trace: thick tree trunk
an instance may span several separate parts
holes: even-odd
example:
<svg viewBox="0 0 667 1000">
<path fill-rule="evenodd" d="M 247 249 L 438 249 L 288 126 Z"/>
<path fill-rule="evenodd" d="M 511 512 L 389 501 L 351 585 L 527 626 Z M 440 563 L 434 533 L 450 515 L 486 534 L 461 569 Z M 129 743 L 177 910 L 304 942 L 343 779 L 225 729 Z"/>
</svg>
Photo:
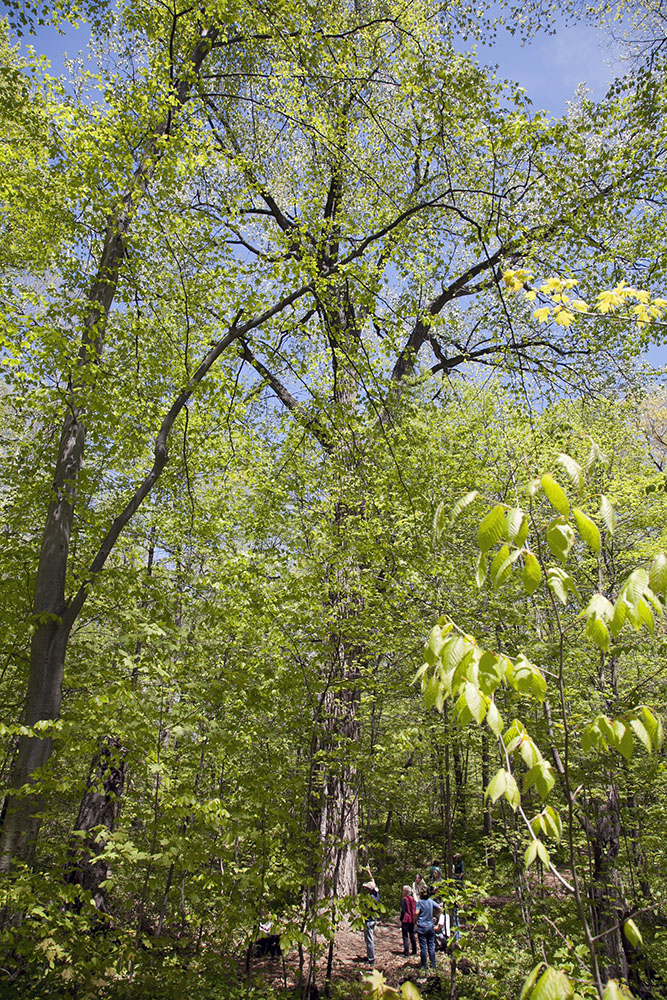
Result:
<svg viewBox="0 0 667 1000">
<path fill-rule="evenodd" d="M 359 693 L 355 681 L 358 676 L 358 669 L 349 651 L 341 648 L 340 675 L 324 700 L 324 720 L 327 748 L 330 756 L 323 778 L 319 828 L 322 859 L 318 898 L 326 898 L 357 894 L 358 839 L 359 829 L 359 802 L 356 764 L 352 758 L 361 732 L 358 714 Z"/>
<path fill-rule="evenodd" d="M 72 846 L 67 881 L 80 886 L 90 892 L 98 910 L 107 913 L 108 909 L 106 893 L 103 884 L 109 877 L 110 869 L 106 860 L 91 860 L 102 851 L 105 841 L 105 835 L 102 831 L 112 831 L 118 817 L 125 780 L 125 763 L 123 757 L 124 752 L 118 740 L 107 737 L 94 760 L 90 778 L 83 796 L 74 830 L 83 831 L 88 835 L 81 840 L 77 837 Z"/>
<path fill-rule="evenodd" d="M 25 725 L 32 726 L 41 721 L 56 719 L 60 710 L 62 680 L 69 627 L 51 621 L 35 630 L 32 645 L 31 667 L 24 719 Z M 41 795 L 35 791 L 19 796 L 7 796 L 0 843 L 0 871 L 8 871 L 13 858 L 17 857 L 28 863 L 32 862 L 40 823 Z M 48 736 L 44 738 L 21 736 L 16 759 L 11 774 L 10 785 L 13 789 L 34 786 L 41 770 L 49 760 L 52 750 L 52 739 Z"/>
</svg>

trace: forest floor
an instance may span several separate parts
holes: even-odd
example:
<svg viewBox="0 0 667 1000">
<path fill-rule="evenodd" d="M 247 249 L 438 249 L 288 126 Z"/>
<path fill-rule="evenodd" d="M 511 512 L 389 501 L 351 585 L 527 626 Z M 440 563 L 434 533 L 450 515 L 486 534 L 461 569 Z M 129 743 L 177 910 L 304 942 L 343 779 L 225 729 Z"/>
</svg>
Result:
<svg viewBox="0 0 667 1000">
<path fill-rule="evenodd" d="M 389 985 L 396 987 L 406 980 L 421 982 L 426 978 L 420 967 L 418 944 L 416 956 L 404 956 L 400 926 L 397 921 L 378 922 L 375 931 L 375 968 L 383 973 Z M 363 931 L 340 927 L 336 934 L 333 964 L 332 982 L 361 982 L 364 974 L 368 972 Z M 294 952 L 284 956 L 284 961 L 278 958 L 253 959 L 253 971 L 260 974 L 262 978 L 276 988 L 295 987 L 298 974 L 298 953 Z M 439 952 L 436 956 L 438 976 L 448 979 L 450 967 L 449 956 Z M 326 974 L 327 952 L 318 960 L 316 981 L 321 984 Z"/>
</svg>

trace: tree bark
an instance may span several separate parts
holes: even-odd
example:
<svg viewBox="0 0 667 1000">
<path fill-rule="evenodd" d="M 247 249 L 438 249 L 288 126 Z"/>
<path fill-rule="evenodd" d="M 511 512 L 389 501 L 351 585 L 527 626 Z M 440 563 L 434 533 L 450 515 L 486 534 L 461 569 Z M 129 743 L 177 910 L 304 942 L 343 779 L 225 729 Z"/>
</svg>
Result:
<svg viewBox="0 0 667 1000">
<path fill-rule="evenodd" d="M 77 837 L 72 841 L 67 874 L 67 881 L 89 892 L 98 910 L 105 913 L 109 912 L 106 893 L 103 883 L 109 878 L 110 866 L 105 860 L 91 860 L 103 850 L 106 838 L 105 831 L 112 831 L 118 817 L 125 780 L 125 770 L 124 751 L 117 739 L 106 737 L 93 761 L 91 772 L 81 803 L 74 830 L 86 833 L 82 841 Z"/>
</svg>

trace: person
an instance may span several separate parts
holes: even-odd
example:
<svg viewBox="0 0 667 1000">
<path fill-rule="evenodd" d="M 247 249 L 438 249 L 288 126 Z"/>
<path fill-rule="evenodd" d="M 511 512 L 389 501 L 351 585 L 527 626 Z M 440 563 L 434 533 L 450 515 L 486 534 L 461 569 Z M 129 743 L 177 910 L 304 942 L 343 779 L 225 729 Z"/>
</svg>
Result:
<svg viewBox="0 0 667 1000">
<path fill-rule="evenodd" d="M 415 876 L 415 880 L 412 887 L 413 891 L 413 895 L 416 901 L 419 901 L 421 897 L 423 892 L 427 889 L 427 885 L 425 881 L 419 873 Z"/>
<path fill-rule="evenodd" d="M 416 903 L 410 886 L 404 885 L 402 890 L 401 911 L 401 925 L 404 954 L 409 956 L 408 942 L 411 942 L 411 951 L 412 955 L 416 955 L 415 920 Z"/>
<path fill-rule="evenodd" d="M 362 887 L 369 895 L 372 901 L 368 910 L 368 914 L 364 930 L 364 936 L 366 947 L 366 963 L 369 968 L 373 969 L 375 959 L 374 930 L 377 923 L 377 911 L 375 907 L 379 900 L 379 890 L 368 868 L 370 877 L 369 881 L 365 882 Z"/>
<path fill-rule="evenodd" d="M 448 940 L 448 921 L 447 916 L 443 908 L 440 900 L 434 900 L 440 907 L 440 912 L 437 921 L 434 925 L 434 929 L 435 951 L 446 951 Z"/>
<path fill-rule="evenodd" d="M 434 860 L 430 868 L 429 873 L 430 884 L 434 886 L 441 882 L 443 878 L 441 870 L 436 860 Z"/>
<path fill-rule="evenodd" d="M 271 920 L 260 916 L 259 928 L 260 934 L 255 947 L 257 958 L 268 955 L 271 957 L 278 957 L 282 956 L 282 952 L 280 942 L 280 934 L 273 933 L 273 925 Z"/>
<path fill-rule="evenodd" d="M 462 883 L 464 880 L 465 867 L 462 855 L 458 853 L 454 855 L 453 862 L 453 876 L 455 881 Z"/>
<path fill-rule="evenodd" d="M 432 969 L 436 969 L 434 930 L 434 917 L 439 911 L 439 906 L 434 900 L 428 897 L 428 891 L 426 888 L 416 906 L 417 923 L 416 928 L 419 941 L 421 967 L 424 972 L 427 968 L 427 953 Z"/>
</svg>

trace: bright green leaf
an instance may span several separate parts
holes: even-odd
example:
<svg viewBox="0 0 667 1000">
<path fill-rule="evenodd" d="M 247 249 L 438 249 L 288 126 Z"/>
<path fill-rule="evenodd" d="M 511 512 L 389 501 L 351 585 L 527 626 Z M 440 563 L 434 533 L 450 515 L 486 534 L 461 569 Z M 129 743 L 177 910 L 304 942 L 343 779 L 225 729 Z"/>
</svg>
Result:
<svg viewBox="0 0 667 1000">
<path fill-rule="evenodd" d="M 486 552 L 498 542 L 502 536 L 504 526 L 505 514 L 505 510 L 504 506 L 499 504 L 492 509 L 483 519 L 478 530 L 478 547 L 482 552 Z"/>
<path fill-rule="evenodd" d="M 616 516 L 613 507 L 605 495 L 601 495 L 601 509 L 600 511 L 602 520 L 610 536 L 614 535 L 616 527 Z"/>
<path fill-rule="evenodd" d="M 532 552 L 528 552 L 524 554 L 524 565 L 522 573 L 522 582 L 525 590 L 528 595 L 532 595 L 539 586 L 541 578 L 541 570 L 539 562 Z"/>
<path fill-rule="evenodd" d="M 593 521 L 579 509 L 573 508 L 572 512 L 579 532 L 582 538 L 586 543 L 595 553 L 599 554 L 601 550 L 601 538 L 599 530 Z"/>
<path fill-rule="evenodd" d="M 633 919 L 627 919 L 623 925 L 623 931 L 626 938 L 632 946 L 634 948 L 640 948 L 643 944 L 642 934 Z"/>
<path fill-rule="evenodd" d="M 563 517 L 567 518 L 569 511 L 569 502 L 565 493 L 561 486 L 555 481 L 551 475 L 547 474 L 540 479 L 542 488 L 547 498 L 552 505 Z"/>
<path fill-rule="evenodd" d="M 560 453 L 557 458 L 557 461 L 565 471 L 570 482 L 577 492 L 581 493 L 583 482 L 583 471 L 579 463 L 570 456 L 565 453 Z"/>
</svg>

